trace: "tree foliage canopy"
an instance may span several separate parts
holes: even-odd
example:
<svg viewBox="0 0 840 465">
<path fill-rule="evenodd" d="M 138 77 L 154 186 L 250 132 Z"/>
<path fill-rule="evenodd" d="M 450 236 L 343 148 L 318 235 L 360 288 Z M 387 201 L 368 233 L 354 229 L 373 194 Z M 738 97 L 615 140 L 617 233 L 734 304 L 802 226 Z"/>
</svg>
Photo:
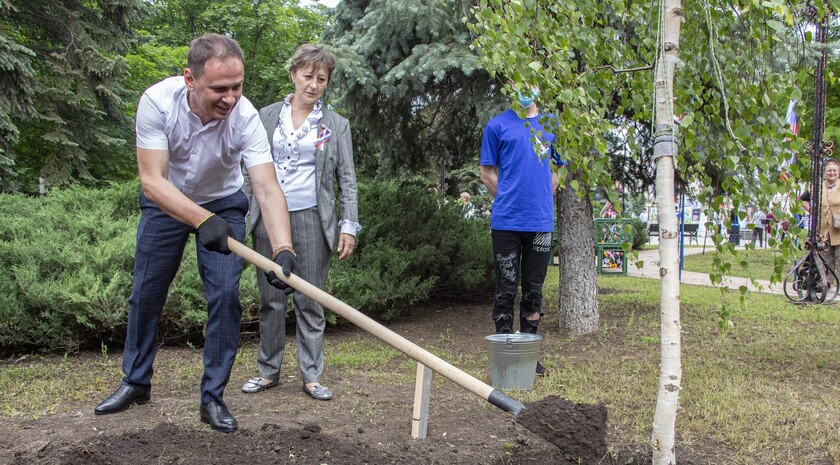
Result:
<svg viewBox="0 0 840 465">
<path fill-rule="evenodd" d="M 79 179 L 92 179 L 118 168 L 121 163 L 114 150 L 124 142 L 120 125 L 125 122 L 122 107 L 124 88 L 121 80 L 127 70 L 120 54 L 127 52 L 134 34 L 133 21 L 137 19 L 143 5 L 142 0 L 101 0 L 96 2 L 33 0 L 1 0 L 0 7 L 0 80 L 5 86 L 0 113 L 0 189 L 15 190 L 18 175 L 23 174 L 24 182 L 43 176 L 52 184 L 63 184 Z"/>
<path fill-rule="evenodd" d="M 133 144 L 133 116 L 137 101 L 143 90 L 164 77 L 181 74 L 185 65 L 187 47 L 191 39 L 206 32 L 217 32 L 229 35 L 240 42 L 246 59 L 246 94 L 258 107 L 277 100 L 292 89 L 285 64 L 299 43 L 316 41 L 327 17 L 323 7 L 302 8 L 297 1 L 267 0 L 183 0 L 101 0 L 97 2 L 36 0 L 0 0 L 0 81 L 6 90 L 0 98 L 0 190 L 34 192 L 41 176 L 49 186 L 83 181 L 89 183 L 129 178 L 136 175 Z"/>
<path fill-rule="evenodd" d="M 333 12 L 322 7 L 301 7 L 296 0 L 106 0 L 96 1 L 0 0 L 0 81 L 6 90 L 0 98 L 0 189 L 33 192 L 41 175 L 51 185 L 134 176 L 132 115 L 141 91 L 162 77 L 182 73 L 188 41 L 205 32 L 221 32 L 239 40 L 246 55 L 246 94 L 259 108 L 292 91 L 285 66 L 296 45 L 322 37 L 338 54 L 339 66 L 327 99 L 352 119 L 359 171 L 384 177 L 425 174 L 442 168 L 469 177 L 463 169 L 474 169 L 484 122 L 507 106 L 505 79 L 540 81 L 544 100 L 564 123 L 560 141 L 586 186 L 614 186 L 614 179 L 630 191 L 644 190 L 652 181 L 650 72 L 616 73 L 612 70 L 650 66 L 655 56 L 657 2 L 578 2 L 568 5 L 546 1 L 343 0 Z M 727 4 L 687 3 L 682 75 L 675 96 L 682 125 L 681 176 L 711 185 L 710 198 L 733 193 L 739 205 L 757 194 L 757 186 L 786 190 L 775 178 L 779 159 L 786 150 L 802 151 L 801 139 L 784 144 L 785 128 L 782 119 L 788 97 L 799 97 L 803 139 L 809 130 L 814 55 L 805 7 L 792 0 L 741 0 Z M 827 138 L 837 138 L 836 62 L 829 60 Z M 792 170 L 802 178 L 807 157 Z M 749 150 L 742 154 L 734 137 Z"/>
<path fill-rule="evenodd" d="M 681 178 L 696 188 L 694 196 L 714 210 L 757 203 L 766 207 L 775 196 L 796 188 L 779 180 L 779 172 L 792 151 L 801 151 L 802 139 L 785 140 L 790 134 L 784 116 L 790 98 L 800 98 L 812 59 L 780 60 L 791 48 L 811 46 L 805 39 L 790 34 L 791 29 L 805 21 L 805 8 L 797 2 L 741 0 L 724 4 L 685 2 L 683 33 L 674 98 L 681 146 L 677 163 Z M 609 138 L 620 135 L 639 151 L 637 128 L 622 122 L 629 120 L 652 121 L 652 71 L 623 72 L 619 71 L 649 67 L 655 60 L 660 33 L 658 2 L 555 2 L 544 0 L 481 0 L 475 10 L 475 47 L 482 52 L 486 66 L 493 74 L 511 76 L 518 83 L 539 84 L 543 100 L 553 107 L 561 123 L 557 141 L 566 151 L 571 170 L 582 175 L 588 185 L 611 186 L 606 155 Z M 793 181 L 804 178 L 801 167 L 807 166 L 807 157 L 800 157 L 801 162 L 790 169 Z M 717 240 L 719 247 L 732 247 Z M 777 219 L 785 216 L 777 209 Z"/>
<path fill-rule="evenodd" d="M 323 29 L 326 21 L 326 13 L 323 7 L 302 8 L 297 0 L 182 0 L 153 0 L 151 13 L 142 26 L 147 33 L 146 41 L 155 46 L 184 47 L 194 38 L 210 31 L 227 35 L 237 40 L 243 50 L 246 68 L 244 93 L 258 109 L 283 97 L 292 89 L 286 64 L 299 44 L 316 41 Z"/>
</svg>

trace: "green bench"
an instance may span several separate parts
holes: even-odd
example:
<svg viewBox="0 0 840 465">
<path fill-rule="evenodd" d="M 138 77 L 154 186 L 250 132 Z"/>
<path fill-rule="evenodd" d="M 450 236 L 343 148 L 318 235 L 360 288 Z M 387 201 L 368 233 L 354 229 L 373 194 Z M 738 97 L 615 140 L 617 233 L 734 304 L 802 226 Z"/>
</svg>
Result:
<svg viewBox="0 0 840 465">
<path fill-rule="evenodd" d="M 621 245 L 625 242 L 633 243 L 633 219 L 613 219 L 603 218 L 594 220 L 594 241 L 596 254 L 597 270 L 599 274 L 617 274 L 626 275 L 628 269 L 627 256 Z"/>
</svg>

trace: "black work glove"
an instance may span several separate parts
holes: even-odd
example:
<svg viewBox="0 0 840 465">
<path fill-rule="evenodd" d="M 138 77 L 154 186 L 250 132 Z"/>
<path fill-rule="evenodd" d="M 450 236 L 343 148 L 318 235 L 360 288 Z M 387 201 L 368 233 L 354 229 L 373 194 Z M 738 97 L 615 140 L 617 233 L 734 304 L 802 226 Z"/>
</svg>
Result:
<svg viewBox="0 0 840 465">
<path fill-rule="evenodd" d="M 288 277 L 293 272 L 297 271 L 296 255 L 290 250 L 286 249 L 280 251 L 274 258 L 274 262 L 280 266 L 281 266 L 283 274 Z M 272 270 L 265 273 L 269 283 L 273 286 L 283 291 L 285 295 L 289 295 L 295 291 L 294 289 L 280 279 L 273 270 Z"/>
<path fill-rule="evenodd" d="M 212 214 L 199 225 L 197 229 L 198 232 L 197 237 L 200 244 L 205 248 L 211 251 L 218 252 L 226 255 L 231 253 L 228 244 L 227 237 L 234 237 L 234 230 L 225 220 L 214 214 Z"/>
</svg>

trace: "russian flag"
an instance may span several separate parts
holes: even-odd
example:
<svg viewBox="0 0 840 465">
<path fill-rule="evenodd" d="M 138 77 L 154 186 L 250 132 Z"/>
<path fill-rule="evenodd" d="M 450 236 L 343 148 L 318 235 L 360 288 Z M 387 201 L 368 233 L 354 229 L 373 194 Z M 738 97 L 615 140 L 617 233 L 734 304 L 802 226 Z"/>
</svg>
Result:
<svg viewBox="0 0 840 465">
<path fill-rule="evenodd" d="M 792 134 L 798 136 L 799 134 L 799 121 L 797 113 L 795 111 L 795 106 L 798 100 L 791 100 L 788 107 L 786 117 L 786 121 L 790 126 L 790 130 Z"/>
<path fill-rule="evenodd" d="M 790 126 L 790 132 L 795 136 L 799 136 L 799 121 L 797 113 L 795 111 L 795 106 L 798 101 L 796 100 L 791 100 L 788 107 L 786 117 L 786 121 Z M 790 166 L 797 161 L 797 154 L 792 152 L 790 159 L 784 161 L 780 168 L 780 179 L 786 183 L 790 177 L 789 171 L 788 170 Z M 789 140 L 789 138 L 785 136 L 785 140 Z"/>
</svg>

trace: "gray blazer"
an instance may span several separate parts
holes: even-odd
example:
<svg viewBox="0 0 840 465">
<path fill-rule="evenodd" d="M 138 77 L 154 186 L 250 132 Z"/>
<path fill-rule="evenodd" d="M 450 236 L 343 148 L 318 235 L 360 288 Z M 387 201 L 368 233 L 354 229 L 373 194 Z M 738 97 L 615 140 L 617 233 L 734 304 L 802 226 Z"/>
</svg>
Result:
<svg viewBox="0 0 840 465">
<path fill-rule="evenodd" d="M 348 120 L 330 110 L 322 109 L 323 115 L 319 127 L 326 126 L 331 132 L 331 137 L 322 150 L 316 150 L 316 185 L 317 207 L 324 235 L 331 249 L 337 246 L 340 230 L 338 220 L 348 220 L 353 223 L 358 223 L 358 207 L 357 186 L 354 167 L 350 126 Z M 268 135 L 270 146 L 275 131 L 283 101 L 280 101 L 261 109 L 259 114 Z M 250 217 L 247 227 L 247 233 L 252 232 L 260 217 L 260 207 L 250 190 L 248 175 L 243 189 L 250 197 Z M 336 209 L 336 181 L 338 189 L 338 201 L 340 205 L 340 217 Z"/>
</svg>

